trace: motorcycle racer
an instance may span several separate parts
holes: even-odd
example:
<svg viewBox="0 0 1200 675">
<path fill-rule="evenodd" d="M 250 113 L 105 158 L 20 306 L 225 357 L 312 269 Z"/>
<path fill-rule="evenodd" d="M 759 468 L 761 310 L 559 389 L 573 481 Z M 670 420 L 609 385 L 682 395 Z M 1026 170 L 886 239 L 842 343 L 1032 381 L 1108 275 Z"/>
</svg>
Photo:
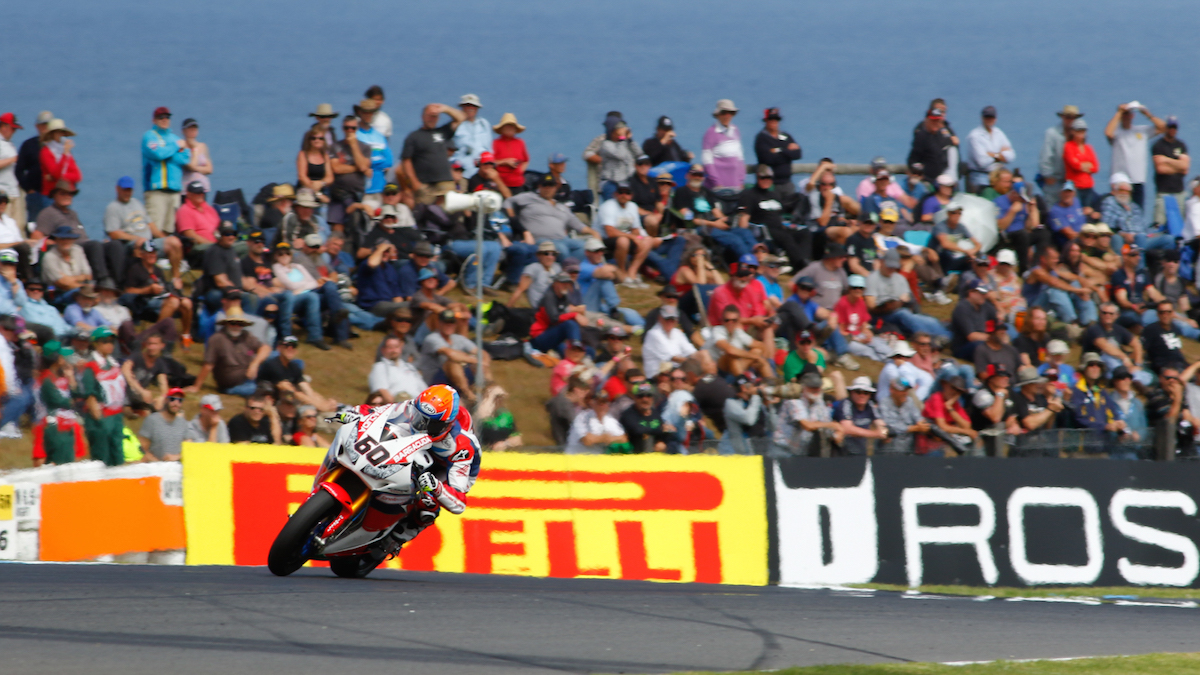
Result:
<svg viewBox="0 0 1200 675">
<path fill-rule="evenodd" d="M 377 407 L 359 406 L 362 414 L 384 414 L 390 424 L 405 425 L 416 431 L 428 434 L 433 443 L 430 449 L 436 463 L 434 471 L 422 474 L 418 479 L 418 488 L 422 494 L 407 518 L 391 535 L 400 544 L 407 543 L 435 520 L 442 506 L 454 514 L 460 514 L 466 509 L 466 496 L 478 476 L 480 465 L 481 444 L 474 433 L 471 415 L 461 404 L 457 392 L 448 385 L 435 385 L 426 389 L 416 399 Z"/>
</svg>

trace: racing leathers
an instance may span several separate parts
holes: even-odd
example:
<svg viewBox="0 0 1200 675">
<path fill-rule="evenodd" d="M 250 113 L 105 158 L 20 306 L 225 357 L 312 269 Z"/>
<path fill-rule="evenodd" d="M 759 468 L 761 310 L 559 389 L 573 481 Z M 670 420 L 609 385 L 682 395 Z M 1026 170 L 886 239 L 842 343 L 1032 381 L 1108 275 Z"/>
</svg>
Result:
<svg viewBox="0 0 1200 675">
<path fill-rule="evenodd" d="M 418 484 L 421 494 L 414 507 L 391 535 L 401 544 L 408 542 L 434 521 L 443 506 L 453 514 L 460 514 L 466 509 L 466 496 L 478 476 L 481 458 L 481 445 L 473 431 L 471 415 L 461 406 L 454 421 L 445 437 L 433 442 L 429 450 L 435 461 L 434 469 L 418 478 Z M 421 414 L 412 400 L 378 407 L 360 406 L 359 414 L 384 413 L 389 423 L 412 427 Z"/>
</svg>

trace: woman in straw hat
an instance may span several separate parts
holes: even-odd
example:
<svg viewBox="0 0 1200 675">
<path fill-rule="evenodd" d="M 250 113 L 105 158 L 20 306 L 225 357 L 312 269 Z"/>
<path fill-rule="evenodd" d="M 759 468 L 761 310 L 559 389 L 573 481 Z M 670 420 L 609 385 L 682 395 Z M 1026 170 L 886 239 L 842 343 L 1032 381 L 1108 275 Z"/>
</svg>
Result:
<svg viewBox="0 0 1200 675">
<path fill-rule="evenodd" d="M 74 141 L 70 139 L 76 134 L 66 127 L 62 119 L 55 118 L 48 123 L 45 131 L 40 138 L 42 145 L 40 160 L 42 175 L 42 194 L 48 196 L 59 180 L 74 184 L 82 181 L 82 175 L 72 154 Z"/>
<path fill-rule="evenodd" d="M 500 135 L 493 140 L 492 152 L 498 172 L 502 181 L 514 194 L 522 191 L 525 183 L 525 171 L 529 162 L 529 156 L 524 141 L 516 136 L 527 128 L 520 124 L 513 113 L 506 112 L 493 128 Z"/>
</svg>

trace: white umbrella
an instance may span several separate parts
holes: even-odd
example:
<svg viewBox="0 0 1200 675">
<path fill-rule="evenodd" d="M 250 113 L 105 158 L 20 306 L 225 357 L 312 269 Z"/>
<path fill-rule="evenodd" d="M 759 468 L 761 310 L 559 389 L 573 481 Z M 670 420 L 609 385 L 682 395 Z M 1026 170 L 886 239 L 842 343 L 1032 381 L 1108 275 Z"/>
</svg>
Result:
<svg viewBox="0 0 1200 675">
<path fill-rule="evenodd" d="M 959 193 L 954 196 L 948 204 L 961 204 L 963 208 L 961 223 L 981 245 L 981 251 L 990 251 L 999 239 L 997 224 L 997 208 L 993 202 L 978 196 L 964 193 Z M 945 220 L 946 207 L 942 207 L 934 216 L 935 223 L 939 223 Z"/>
</svg>

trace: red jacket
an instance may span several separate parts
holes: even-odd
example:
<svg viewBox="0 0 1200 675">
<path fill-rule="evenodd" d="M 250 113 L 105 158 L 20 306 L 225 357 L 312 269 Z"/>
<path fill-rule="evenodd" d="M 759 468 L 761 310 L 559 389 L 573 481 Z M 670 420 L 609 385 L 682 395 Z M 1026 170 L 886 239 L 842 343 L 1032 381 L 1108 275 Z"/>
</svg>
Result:
<svg viewBox="0 0 1200 675">
<path fill-rule="evenodd" d="M 72 155 L 64 153 L 61 159 L 56 159 L 52 151 L 48 147 L 42 146 L 40 153 L 40 161 L 42 176 L 42 194 L 48 196 L 59 180 L 63 180 L 73 183 L 77 183 L 82 180 L 82 175 Z"/>
<path fill-rule="evenodd" d="M 1099 170 L 1099 164 L 1094 150 L 1090 144 L 1084 144 L 1082 150 L 1075 142 L 1065 142 L 1063 149 L 1063 157 L 1066 179 L 1072 181 L 1077 188 L 1089 189 L 1094 186 L 1093 174 Z M 1091 162 L 1091 172 L 1084 172 L 1080 167 L 1083 162 Z"/>
</svg>

